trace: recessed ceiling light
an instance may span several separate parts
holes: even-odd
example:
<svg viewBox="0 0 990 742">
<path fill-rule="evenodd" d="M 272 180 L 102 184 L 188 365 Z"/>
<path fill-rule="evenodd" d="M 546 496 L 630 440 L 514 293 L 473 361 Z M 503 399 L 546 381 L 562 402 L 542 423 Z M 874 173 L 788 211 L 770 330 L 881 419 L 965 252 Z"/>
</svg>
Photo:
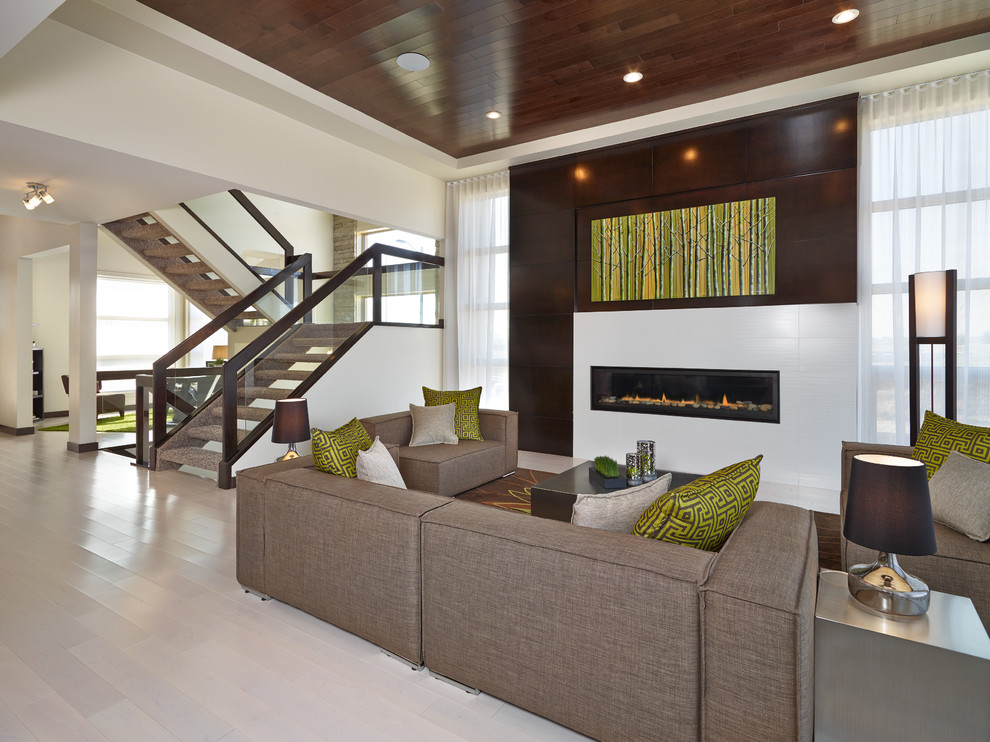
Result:
<svg viewBox="0 0 990 742">
<path fill-rule="evenodd" d="M 398 56 L 396 60 L 399 67 L 408 71 L 421 71 L 427 69 L 430 65 L 430 60 L 424 55 L 417 53 L 403 53 Z"/>
<path fill-rule="evenodd" d="M 643 77 L 643 73 L 636 71 L 630 72 L 624 75 L 622 79 L 628 83 L 634 83 L 640 81 Z"/>
<path fill-rule="evenodd" d="M 841 11 L 832 17 L 832 22 L 835 24 L 843 24 L 848 23 L 854 20 L 859 16 L 860 12 L 859 10 L 854 8 Z"/>
<path fill-rule="evenodd" d="M 485 114 L 488 119 L 494 120 L 500 118 L 502 114 L 496 110 L 490 110 Z"/>
</svg>

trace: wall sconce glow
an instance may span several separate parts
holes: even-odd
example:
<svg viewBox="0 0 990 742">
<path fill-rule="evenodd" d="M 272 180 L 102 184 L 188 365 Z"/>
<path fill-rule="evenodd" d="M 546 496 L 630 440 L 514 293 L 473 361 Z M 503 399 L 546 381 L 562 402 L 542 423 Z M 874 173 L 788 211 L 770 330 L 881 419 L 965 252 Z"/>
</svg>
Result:
<svg viewBox="0 0 990 742">
<path fill-rule="evenodd" d="M 501 117 L 502 114 L 496 110 L 490 110 L 485 114 L 488 119 L 495 120 Z"/>
<path fill-rule="evenodd" d="M 582 166 L 577 166 L 574 171 L 574 176 L 577 181 L 582 182 L 588 179 L 589 175 L 588 171 Z"/>
<path fill-rule="evenodd" d="M 638 82 L 643 79 L 643 73 L 636 71 L 625 74 L 622 79 L 627 83 L 633 83 Z"/>
<path fill-rule="evenodd" d="M 832 17 L 832 22 L 839 25 L 851 22 L 859 16 L 860 12 L 859 10 L 854 8 L 841 11 Z"/>
<path fill-rule="evenodd" d="M 29 191 L 23 196 L 23 204 L 27 210 L 33 210 L 43 202 L 46 204 L 50 204 L 54 203 L 55 199 L 48 191 L 46 185 L 34 182 L 29 182 L 26 184 Z"/>
<path fill-rule="evenodd" d="M 427 69 L 431 64 L 429 59 L 424 55 L 417 53 L 403 53 L 396 58 L 396 62 L 399 67 L 408 71 L 421 71 Z"/>
<path fill-rule="evenodd" d="M 692 162 L 696 160 L 698 156 L 698 152 L 696 148 L 690 147 L 685 151 L 683 156 L 685 161 Z"/>
</svg>

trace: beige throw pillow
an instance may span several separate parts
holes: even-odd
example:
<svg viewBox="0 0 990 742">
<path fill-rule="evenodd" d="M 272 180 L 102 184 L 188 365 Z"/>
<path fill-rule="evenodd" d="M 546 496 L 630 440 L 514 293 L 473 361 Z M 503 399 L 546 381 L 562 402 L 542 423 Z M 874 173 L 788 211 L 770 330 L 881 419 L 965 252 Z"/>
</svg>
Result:
<svg viewBox="0 0 990 742">
<path fill-rule="evenodd" d="M 459 440 L 454 427 L 456 402 L 437 406 L 417 406 L 410 403 L 409 407 L 412 417 L 412 434 L 409 446 L 422 446 L 442 443 L 449 444 L 457 444 Z"/>
<path fill-rule="evenodd" d="M 932 511 L 934 520 L 963 533 L 972 539 L 980 542 L 990 540 L 990 464 L 973 459 L 953 449 L 929 481 Z"/>
<path fill-rule="evenodd" d="M 373 444 L 367 451 L 358 451 L 356 463 L 357 478 L 360 480 L 405 489 L 407 488 L 395 462 L 385 445 L 381 441 L 377 435 Z"/>
<path fill-rule="evenodd" d="M 571 523 L 578 525 L 605 530 L 630 534 L 641 515 L 656 499 L 668 491 L 672 475 L 668 473 L 655 480 L 635 487 L 598 494 L 578 494 L 573 507 Z"/>
</svg>

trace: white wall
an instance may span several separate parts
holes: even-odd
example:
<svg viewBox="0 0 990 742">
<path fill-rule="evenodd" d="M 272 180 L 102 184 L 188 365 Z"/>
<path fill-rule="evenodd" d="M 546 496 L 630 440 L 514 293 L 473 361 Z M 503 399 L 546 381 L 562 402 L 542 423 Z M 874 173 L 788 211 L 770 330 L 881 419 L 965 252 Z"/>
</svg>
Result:
<svg viewBox="0 0 990 742">
<path fill-rule="evenodd" d="M 574 314 L 574 456 L 589 459 L 605 454 L 621 462 L 639 438 L 656 440 L 658 468 L 705 474 L 741 460 L 763 454 L 759 499 L 779 501 L 828 512 L 838 512 L 841 440 L 855 440 L 857 379 L 857 308 L 855 304 L 775 306 L 648 311 L 579 313 Z M 775 424 L 590 410 L 590 367 L 594 365 L 726 369 L 780 370 L 781 423 Z"/>
<path fill-rule="evenodd" d="M 440 238 L 444 234 L 444 184 L 441 180 L 328 134 L 272 109 L 48 19 L 4 57 L 0 69 L 0 89 L 4 89 L 3 121 L 216 178 L 254 193 L 283 198 L 337 213 Z M 171 204 L 146 204 L 150 210 Z"/>
<path fill-rule="evenodd" d="M 410 403 L 423 405 L 422 385 L 441 389 L 442 330 L 429 328 L 408 328 L 375 326 L 306 394 L 311 426 L 326 430 L 337 428 L 352 419 L 405 410 Z M 273 444 L 269 433 L 235 464 L 235 471 L 268 463 L 283 455 L 287 448 L 285 444 Z M 296 447 L 304 455 L 310 452 L 309 441 Z"/>
<path fill-rule="evenodd" d="M 46 412 L 69 410 L 69 399 L 62 386 L 60 375 L 69 373 L 69 252 L 68 247 L 33 258 L 33 317 L 32 338 L 38 347 L 44 349 L 44 408 Z"/>
</svg>

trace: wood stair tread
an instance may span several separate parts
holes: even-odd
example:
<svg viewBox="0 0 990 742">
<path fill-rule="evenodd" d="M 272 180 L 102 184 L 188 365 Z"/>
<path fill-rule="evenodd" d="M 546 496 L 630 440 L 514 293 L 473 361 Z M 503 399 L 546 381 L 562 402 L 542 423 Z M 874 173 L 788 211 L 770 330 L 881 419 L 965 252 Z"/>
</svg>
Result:
<svg viewBox="0 0 990 742">
<path fill-rule="evenodd" d="M 292 394 L 293 390 L 273 387 L 247 387 L 243 392 L 244 398 L 249 399 L 275 399 L 275 400 L 287 398 Z"/>
<path fill-rule="evenodd" d="M 165 266 L 163 270 L 167 273 L 177 275 L 192 275 L 205 274 L 211 272 L 212 268 L 205 263 L 197 261 L 195 262 L 183 262 Z"/>
<path fill-rule="evenodd" d="M 284 363 L 321 363 L 329 358 L 333 351 L 329 353 L 273 353 L 266 357 L 266 361 L 272 361 Z"/>
<path fill-rule="evenodd" d="M 193 254 L 190 249 L 180 243 L 175 244 L 164 244 L 152 246 L 147 248 L 143 251 L 146 256 L 162 258 L 171 258 L 182 257 Z"/>
<path fill-rule="evenodd" d="M 237 415 L 238 419 L 259 422 L 264 420 L 273 413 L 273 408 L 258 407 L 243 405 L 238 405 L 237 410 Z M 222 415 L 221 407 L 218 405 L 214 408 L 211 407 L 208 411 L 209 416 L 214 419 L 220 419 Z"/>
<path fill-rule="evenodd" d="M 171 462 L 175 464 L 193 466 L 198 468 L 216 471 L 222 458 L 221 452 L 192 446 L 166 447 L 156 450 L 156 458 Z"/>
<path fill-rule="evenodd" d="M 158 222 L 154 222 L 150 224 L 146 224 L 136 221 L 128 223 L 117 222 L 112 225 L 116 234 L 123 239 L 127 240 L 144 241 L 157 241 L 163 238 L 171 236 L 171 232 L 162 224 Z"/>
<path fill-rule="evenodd" d="M 232 295 L 214 295 L 203 298 L 203 302 L 205 305 L 227 307 L 232 306 L 242 299 L 240 296 Z"/>
<path fill-rule="evenodd" d="M 185 282 L 184 287 L 190 291 L 217 291 L 231 288 L 229 284 L 223 279 L 218 278 L 216 279 L 196 279 Z"/>
<path fill-rule="evenodd" d="M 254 370 L 254 378 L 261 380 L 271 380 L 273 381 L 280 380 L 303 381 L 311 375 L 312 370 L 308 369 L 302 370 L 270 369 Z"/>
<path fill-rule="evenodd" d="M 222 442 L 223 438 L 223 427 L 220 425 L 198 425 L 187 428 L 186 433 L 191 437 L 200 440 Z M 239 428 L 237 430 L 237 440 L 241 441 L 247 436 L 249 431 Z"/>
</svg>

